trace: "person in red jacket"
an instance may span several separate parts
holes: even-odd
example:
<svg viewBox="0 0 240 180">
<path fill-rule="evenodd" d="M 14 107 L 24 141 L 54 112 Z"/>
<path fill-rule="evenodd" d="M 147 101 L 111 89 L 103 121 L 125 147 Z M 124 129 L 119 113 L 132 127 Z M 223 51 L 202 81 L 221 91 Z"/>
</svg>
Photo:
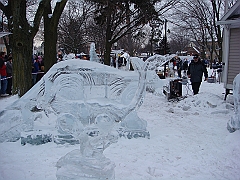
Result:
<svg viewBox="0 0 240 180">
<path fill-rule="evenodd" d="M 9 95 L 7 93 L 6 95 L 7 84 L 7 80 L 6 75 L 7 77 L 6 66 L 6 61 L 5 63 L 4 58 L 6 54 L 5 52 L 0 52 L 0 67 L 1 83 L 1 95 L 2 97 L 7 96 Z"/>
</svg>

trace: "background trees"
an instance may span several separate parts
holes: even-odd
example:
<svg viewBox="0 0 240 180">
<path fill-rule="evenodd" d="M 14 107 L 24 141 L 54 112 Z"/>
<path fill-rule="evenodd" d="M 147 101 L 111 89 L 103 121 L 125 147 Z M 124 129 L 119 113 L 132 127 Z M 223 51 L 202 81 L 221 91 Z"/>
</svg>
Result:
<svg viewBox="0 0 240 180">
<path fill-rule="evenodd" d="M 185 50 L 185 49 L 190 43 L 189 31 L 188 31 L 184 28 L 176 26 L 177 27 L 172 28 L 170 35 L 169 33 L 170 38 L 169 42 L 170 52 L 173 53 L 179 52 L 181 55 L 181 51 Z"/>
<path fill-rule="evenodd" d="M 25 0 L 20 0 L 16 1 L 12 0 L 9 0 L 5 2 L 0 2 L 0 7 L 4 14 L 6 15 L 8 24 L 9 30 L 13 34 L 10 36 L 10 40 L 11 52 L 14 60 L 13 63 L 13 94 L 17 94 L 20 96 L 24 95 L 32 86 L 32 76 L 31 72 L 32 68 L 32 60 L 33 40 L 35 36 L 38 31 L 41 20 L 44 15 L 44 29 L 45 47 L 46 49 L 45 54 L 48 59 L 45 63 L 46 69 L 47 71 L 55 62 L 56 57 L 55 55 L 56 47 L 55 49 L 57 38 L 57 31 L 58 21 L 62 11 L 67 1 L 68 0 L 63 0 L 56 3 L 55 10 L 52 16 L 50 16 L 51 12 L 51 1 L 47 0 L 43 0 L 38 3 L 33 0 L 29 1 Z M 34 16 L 29 16 L 27 12 L 27 8 L 34 4 L 36 4 L 35 12 Z M 6 7 L 3 3 L 7 3 Z"/>
<path fill-rule="evenodd" d="M 43 13 L 44 21 L 44 58 L 45 56 L 44 69 L 46 73 L 52 66 L 52 65 L 56 63 L 56 51 L 57 37 L 58 23 L 65 6 L 67 2 L 67 0 L 60 0 L 62 1 L 57 1 L 55 7 L 53 5 L 52 7 L 51 1 L 48 1 L 45 6 L 44 15 Z"/>
<path fill-rule="evenodd" d="M 154 8 L 154 3 L 156 2 L 150 1 L 131 1 L 127 0 L 123 1 L 119 0 L 120 1 L 103 0 L 99 1 L 93 0 L 92 1 L 95 5 L 95 13 L 94 18 L 98 25 L 104 27 L 105 35 L 105 44 L 104 63 L 110 66 L 110 54 L 112 45 L 120 39 L 125 36 L 133 32 L 137 31 L 137 29 L 141 28 L 149 21 L 154 17 L 159 18 Z M 131 41 L 131 39 L 128 35 L 127 41 Z M 132 43 L 127 43 L 130 44 Z"/>
<path fill-rule="evenodd" d="M 58 45 L 63 48 L 67 52 L 71 52 L 77 54 L 77 53 L 86 52 L 87 50 L 87 46 L 89 41 L 88 37 L 102 37 L 99 35 L 89 33 L 91 32 L 95 32 L 94 29 L 95 28 L 92 24 L 93 19 L 92 18 L 93 9 L 92 4 L 83 1 L 77 2 L 73 1 L 69 1 L 60 19 L 58 29 Z"/>
<path fill-rule="evenodd" d="M 21 97 L 31 86 L 31 66 L 33 43 L 33 39 L 36 35 L 42 22 L 43 31 L 45 66 L 46 72 L 56 61 L 56 50 L 58 46 L 64 48 L 66 52 L 80 53 L 88 51 L 88 46 L 91 41 L 95 42 L 95 45 L 100 54 L 104 54 L 104 63 L 110 65 L 110 53 L 113 46 L 116 42 L 118 48 L 125 48 L 132 56 L 144 49 L 152 54 L 157 46 L 159 54 L 166 49 L 165 45 L 169 44 L 172 54 L 182 50 L 190 40 L 195 40 L 201 46 L 203 59 L 207 48 L 211 54 L 215 53 L 221 61 L 222 29 L 215 22 L 219 20 L 224 7 L 221 0 L 204 1 L 198 0 L 155 0 L 147 1 L 125 0 L 87 0 L 77 1 L 64 0 L 60 1 L 46 0 L 39 1 L 35 0 L 2 0 L 0 3 L 0 9 L 2 10 L 4 18 L 8 24 L 9 31 L 13 33 L 10 37 L 10 44 L 6 47 L 13 53 L 14 63 L 14 93 L 18 93 Z M 163 27 L 164 19 L 172 22 L 171 31 L 167 39 Z M 171 14 L 167 13 L 170 9 Z"/>
<path fill-rule="evenodd" d="M 187 0 L 179 2 L 171 16 L 171 20 L 182 30 L 188 32 L 189 38 L 194 40 L 198 43 L 201 48 L 201 57 L 206 59 L 206 48 L 210 53 L 211 61 L 213 57 L 213 51 L 221 62 L 222 57 L 221 50 L 219 51 L 222 47 L 222 30 L 220 26 L 216 26 L 216 22 L 220 19 L 221 14 L 223 14 L 224 2 L 220 0 L 205 1 L 197 0 Z"/>
<path fill-rule="evenodd" d="M 41 1 L 36 12 L 35 17 L 32 22 L 29 22 L 26 15 L 27 5 L 26 0 L 19 0 L 17 1 L 8 1 L 7 5 L 3 11 L 6 15 L 8 19 L 9 29 L 13 34 L 11 35 L 10 44 L 12 48 L 12 55 L 14 60 L 13 63 L 13 93 L 17 93 L 21 96 L 30 89 L 32 85 L 32 81 L 31 70 L 32 68 L 31 63 L 32 59 L 33 39 L 37 32 L 44 9 L 44 5 L 45 1 Z"/>
</svg>

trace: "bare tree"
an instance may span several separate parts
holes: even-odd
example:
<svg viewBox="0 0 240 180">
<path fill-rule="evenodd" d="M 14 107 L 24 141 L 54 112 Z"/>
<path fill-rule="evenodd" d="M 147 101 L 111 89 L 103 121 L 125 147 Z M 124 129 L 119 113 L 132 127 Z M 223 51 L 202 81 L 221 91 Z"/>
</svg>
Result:
<svg viewBox="0 0 240 180">
<path fill-rule="evenodd" d="M 56 48 L 54 48 L 56 43 L 57 32 L 56 28 L 58 21 L 58 17 L 60 17 L 61 10 L 64 6 L 67 0 L 62 0 L 61 2 L 57 2 L 55 7 L 56 11 L 51 18 L 47 15 L 51 14 L 48 7 L 52 0 L 44 0 L 40 1 L 37 5 L 35 0 L 7 0 L 5 6 L 1 0 L 0 4 L 0 8 L 3 12 L 7 18 L 8 22 L 9 30 L 13 33 L 10 37 L 10 46 L 12 47 L 13 65 L 13 93 L 16 94 L 16 93 L 20 96 L 24 95 L 32 86 L 32 77 L 31 73 L 32 67 L 32 57 L 33 43 L 33 39 L 38 31 L 41 20 L 44 14 L 45 18 L 45 31 L 44 35 L 46 40 L 45 45 L 47 48 L 47 52 L 44 53 L 48 56 L 48 61 L 45 61 L 46 69 L 47 69 L 54 63 L 52 63 L 55 58 L 54 52 L 56 52 Z M 27 12 L 33 4 L 36 5 L 34 16 L 29 16 Z"/>
<path fill-rule="evenodd" d="M 35 16 L 32 22 L 30 23 L 26 14 L 27 7 L 28 5 L 26 0 L 20 0 L 16 1 L 12 0 L 8 0 L 7 5 L 5 5 L 0 2 L 0 7 L 6 16 L 8 21 L 9 30 L 13 33 L 10 38 L 10 45 L 12 48 L 12 53 L 14 61 L 13 62 L 13 93 L 16 94 L 17 92 L 20 97 L 31 88 L 32 84 L 31 67 L 32 55 L 33 39 L 36 34 L 38 30 L 39 25 L 44 9 L 44 4 L 46 0 L 41 1 L 38 6 Z"/>
<path fill-rule="evenodd" d="M 96 4 L 95 19 L 99 26 L 105 26 L 105 35 L 106 39 L 105 42 L 105 46 L 104 63 L 110 66 L 110 54 L 112 45 L 120 39 L 129 33 L 134 32 L 138 29 L 144 26 L 153 16 L 158 16 L 153 6 L 155 2 L 145 1 L 138 2 L 137 0 L 132 2 L 127 0 L 123 1 L 114 1 L 106 0 L 96 1 L 92 0 Z"/>
<path fill-rule="evenodd" d="M 78 53 L 87 49 L 86 45 L 88 44 L 89 38 L 89 27 L 91 23 L 88 23 L 93 21 L 92 16 L 92 5 L 84 1 L 79 2 L 69 1 L 66 9 L 63 13 L 61 18 L 60 21 L 58 29 L 58 44 L 66 50 L 64 51 Z"/>
<path fill-rule="evenodd" d="M 67 2 L 67 0 L 60 0 L 62 1 L 57 1 L 55 6 L 53 10 L 52 5 L 50 1 L 45 5 L 45 8 L 43 16 L 44 18 L 44 57 L 45 61 L 44 64 L 45 68 L 44 69 L 46 73 L 52 66 L 52 65 L 56 63 L 56 52 L 57 36 L 57 32 L 59 20 L 66 4 Z"/>
<path fill-rule="evenodd" d="M 185 48 L 189 45 L 190 41 L 189 35 L 187 31 L 184 30 L 186 29 L 181 29 L 180 27 L 176 27 L 172 29 L 170 35 L 169 39 L 170 39 L 169 43 L 170 45 L 170 49 L 171 53 L 176 54 L 174 53 L 179 52 L 181 55 L 181 51 L 185 50 Z"/>
<path fill-rule="evenodd" d="M 95 46 L 97 51 L 102 55 L 104 54 L 105 46 L 105 44 L 106 36 L 104 32 L 106 32 L 103 30 L 105 30 L 104 26 L 100 26 L 96 24 L 97 23 L 93 20 L 95 19 L 92 19 L 88 21 L 86 29 L 87 33 L 87 37 L 89 38 L 89 41 L 95 42 Z"/>
<path fill-rule="evenodd" d="M 203 1 L 201 0 L 187 0 L 185 1 L 181 1 L 176 9 L 172 15 L 173 19 L 172 21 L 187 32 L 191 31 L 189 36 L 196 41 L 200 45 L 201 49 L 201 56 L 205 59 L 205 52 L 207 48 L 211 54 L 210 56 L 211 58 L 214 51 L 221 61 L 222 56 L 221 51 L 217 51 L 222 48 L 222 29 L 218 26 L 216 26 L 216 22 L 218 21 L 220 16 L 223 11 L 223 2 L 220 0 Z M 212 44 L 209 46 L 209 42 Z"/>
<path fill-rule="evenodd" d="M 149 27 L 145 26 L 144 27 L 133 33 L 132 33 L 131 37 L 132 55 L 134 56 L 140 53 L 142 48 L 143 48 L 148 44 L 149 40 L 149 35 L 150 31 Z M 129 37 L 125 36 L 119 40 L 117 44 L 117 46 L 121 49 L 127 50 L 128 51 L 129 42 L 127 38 Z"/>
</svg>

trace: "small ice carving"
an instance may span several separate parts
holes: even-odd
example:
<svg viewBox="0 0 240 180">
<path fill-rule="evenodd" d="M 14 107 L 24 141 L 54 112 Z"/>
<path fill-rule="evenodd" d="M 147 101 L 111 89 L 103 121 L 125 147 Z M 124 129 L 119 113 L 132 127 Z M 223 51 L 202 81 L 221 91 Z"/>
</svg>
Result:
<svg viewBox="0 0 240 180">
<path fill-rule="evenodd" d="M 234 78 L 233 85 L 233 90 L 234 106 L 234 111 L 235 111 L 233 116 L 231 118 L 227 124 L 227 128 L 231 133 L 235 131 L 240 129 L 240 74 L 239 74 Z"/>
<path fill-rule="evenodd" d="M 90 61 L 99 62 L 100 62 L 100 59 L 97 55 L 95 47 L 95 43 L 91 43 L 90 48 L 89 55 L 90 53 Z"/>
<path fill-rule="evenodd" d="M 105 114 L 101 114 L 97 116 L 94 123 L 86 127 L 72 115 L 68 114 L 63 114 L 59 119 L 59 126 L 63 131 L 68 132 L 72 134 L 79 139 L 80 143 L 80 150 L 74 150 L 68 153 L 64 156 L 57 162 L 57 166 L 58 170 L 56 175 L 58 180 L 73 179 L 71 180 L 80 179 L 114 179 L 114 171 L 115 165 L 107 158 L 103 154 L 104 149 L 110 144 L 109 132 L 113 127 L 115 122 L 111 119 Z"/>
</svg>

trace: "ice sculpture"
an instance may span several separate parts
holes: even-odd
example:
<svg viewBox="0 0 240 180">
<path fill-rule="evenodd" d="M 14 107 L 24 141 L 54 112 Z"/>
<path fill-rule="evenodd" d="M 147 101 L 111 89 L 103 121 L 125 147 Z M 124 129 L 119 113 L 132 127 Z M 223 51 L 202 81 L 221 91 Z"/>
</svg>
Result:
<svg viewBox="0 0 240 180">
<path fill-rule="evenodd" d="M 170 61 L 174 56 L 175 55 L 162 55 L 156 54 L 154 55 L 149 57 L 145 62 L 149 64 L 146 66 L 148 70 L 156 70 L 156 67 L 158 67 L 162 66 L 166 63 Z"/>
<path fill-rule="evenodd" d="M 97 55 L 96 51 L 94 50 L 96 50 L 95 47 L 95 43 L 91 43 L 90 46 L 90 52 L 89 50 L 90 57 L 90 61 L 99 62 L 100 62 L 100 59 Z"/>
<path fill-rule="evenodd" d="M 50 90 L 51 94 L 46 94 L 42 101 L 50 102 L 51 107 L 58 115 L 58 126 L 60 131 L 71 134 L 80 140 L 81 145 L 80 151 L 76 150 L 69 153 L 58 161 L 57 165 L 58 169 L 57 176 L 58 180 L 65 179 L 78 179 L 78 177 L 96 179 L 114 179 L 114 164 L 109 160 L 103 156 L 102 152 L 106 147 L 116 140 L 111 134 L 111 131 L 116 122 L 124 121 L 126 117 L 138 118 L 139 122 L 135 126 L 134 130 L 146 130 L 146 126 L 136 114 L 131 112 L 141 105 L 143 96 L 145 91 L 145 77 L 146 71 L 142 71 L 142 67 L 138 67 L 138 71 L 132 72 L 126 72 L 123 74 L 120 70 L 107 66 L 93 62 L 85 61 L 80 64 L 72 66 L 62 66 L 61 70 L 57 71 L 48 79 L 56 84 L 53 89 L 52 85 Z M 76 96 L 71 97 L 71 93 Z M 71 92 L 66 95 L 65 92 Z M 72 85 L 69 87 L 69 82 Z M 39 102 L 42 100 L 39 97 Z M 69 168 L 74 170 L 70 171 Z"/>
<path fill-rule="evenodd" d="M 231 118 L 229 122 L 227 124 L 227 128 L 231 133 L 235 131 L 240 129 L 240 74 L 239 74 L 234 78 L 233 85 L 233 90 L 234 106 L 234 110 L 235 110 L 234 114 Z"/>
<path fill-rule="evenodd" d="M 160 55 L 156 54 L 150 57 L 144 62 L 149 63 L 147 71 L 146 82 L 146 89 L 147 91 L 155 94 L 156 95 L 162 95 L 162 88 L 164 84 L 164 81 L 159 80 L 159 76 L 157 75 L 156 70 L 158 67 L 162 67 L 165 64 L 169 63 L 169 61 L 175 56 L 173 55 Z M 142 67 L 144 63 L 142 60 Z M 133 57 L 129 58 L 132 59 Z M 134 69 L 134 66 L 133 67 Z"/>
<path fill-rule="evenodd" d="M 68 59 L 68 60 L 54 65 L 42 79 L 30 90 L 21 98 L 16 102 L 0 113 L 2 127 L 6 125 L 6 129 L 0 129 L 0 142 L 7 140 L 16 140 L 20 138 L 23 131 L 40 131 L 43 129 L 48 129 L 53 132 L 55 128 L 54 124 L 60 113 L 69 113 L 75 115 L 82 123 L 84 125 L 92 124 L 97 116 L 103 112 L 107 113 L 109 117 L 117 122 L 123 121 L 131 112 L 141 105 L 145 90 L 145 71 L 142 71 L 142 67 L 138 67 L 135 71 L 123 71 L 94 62 Z M 140 131 L 146 131 L 146 122 L 138 122 L 139 126 L 138 131 L 140 127 L 143 127 Z M 43 118 L 51 118 L 51 121 L 39 123 Z M 3 119 L 10 119 L 7 122 Z M 47 126 L 43 126 L 42 124 L 48 124 Z"/>
<path fill-rule="evenodd" d="M 63 131 L 71 133 L 80 140 L 80 149 L 74 150 L 69 153 L 63 157 L 57 162 L 57 166 L 58 170 L 56 175 L 58 180 L 63 180 L 70 179 L 74 180 L 77 179 L 114 179 L 114 171 L 115 165 L 107 158 L 103 154 L 104 149 L 110 145 L 117 138 L 113 136 L 110 136 L 108 132 L 112 129 L 115 123 L 114 120 L 110 119 L 107 115 L 103 113 L 96 117 L 95 123 L 84 128 L 83 124 L 71 114 L 64 114 L 58 119 L 59 126 Z M 97 134 L 89 135 L 94 132 Z"/>
<path fill-rule="evenodd" d="M 95 62 L 79 60 L 70 60 L 60 62 L 54 65 L 36 85 L 8 109 L 0 114 L 1 119 L 8 119 L 9 124 L 4 130 L 0 132 L 0 140 L 19 138 L 22 132 L 37 131 L 48 129 L 56 133 L 67 136 L 72 135 L 80 141 L 80 149 L 70 152 L 59 160 L 57 164 L 58 169 L 57 174 L 58 180 L 65 179 L 114 179 L 114 169 L 115 165 L 101 153 L 112 143 L 116 142 L 117 136 L 112 130 L 117 129 L 120 134 L 125 135 L 129 138 L 136 137 L 150 137 L 146 129 L 147 125 L 145 121 L 139 118 L 137 115 L 136 109 L 140 107 L 143 102 L 146 86 L 146 72 L 163 63 L 157 57 L 151 58 L 144 63 L 138 58 L 132 58 L 131 61 L 134 67 L 135 71 L 124 71 Z M 43 119 L 47 119 L 47 123 L 39 123 Z M 2 120 L 0 124 L 4 124 Z"/>
<path fill-rule="evenodd" d="M 84 178 L 101 179 L 100 174 L 103 179 L 114 179 L 114 164 L 109 160 L 103 156 L 102 151 L 112 143 L 116 141 L 118 134 L 112 135 L 111 131 L 114 125 L 120 125 L 118 122 L 124 121 L 124 119 L 137 118 L 135 128 L 132 123 L 131 126 L 138 134 L 140 131 L 148 133 L 146 129 L 146 123 L 137 116 L 136 112 L 132 113 L 135 109 L 141 105 L 145 90 L 145 78 L 146 71 L 141 67 L 137 67 L 136 71 L 124 71 L 95 62 L 79 60 L 69 60 L 60 62 L 54 65 L 36 85 L 8 109 L 0 114 L 1 119 L 9 119 L 9 122 L 14 122 L 8 124 L 0 119 L 1 124 L 6 124 L 6 128 L 0 132 L 1 137 L 1 141 L 16 139 L 20 137 L 23 131 L 31 133 L 36 132 L 40 133 L 47 129 L 54 134 L 66 135 L 67 136 L 71 135 L 80 140 L 81 148 L 68 154 L 59 160 L 57 164 L 58 170 L 57 175 L 58 179 L 74 179 L 74 174 L 77 174 L 77 180 L 80 177 Z M 128 125 L 120 128 L 122 130 L 128 127 L 129 123 Z M 42 119 L 48 120 L 46 122 L 41 123 Z M 55 133 L 55 125 L 59 129 Z M 20 112 L 13 115 L 12 111 Z M 68 167 L 72 167 L 69 172 Z"/>
</svg>

